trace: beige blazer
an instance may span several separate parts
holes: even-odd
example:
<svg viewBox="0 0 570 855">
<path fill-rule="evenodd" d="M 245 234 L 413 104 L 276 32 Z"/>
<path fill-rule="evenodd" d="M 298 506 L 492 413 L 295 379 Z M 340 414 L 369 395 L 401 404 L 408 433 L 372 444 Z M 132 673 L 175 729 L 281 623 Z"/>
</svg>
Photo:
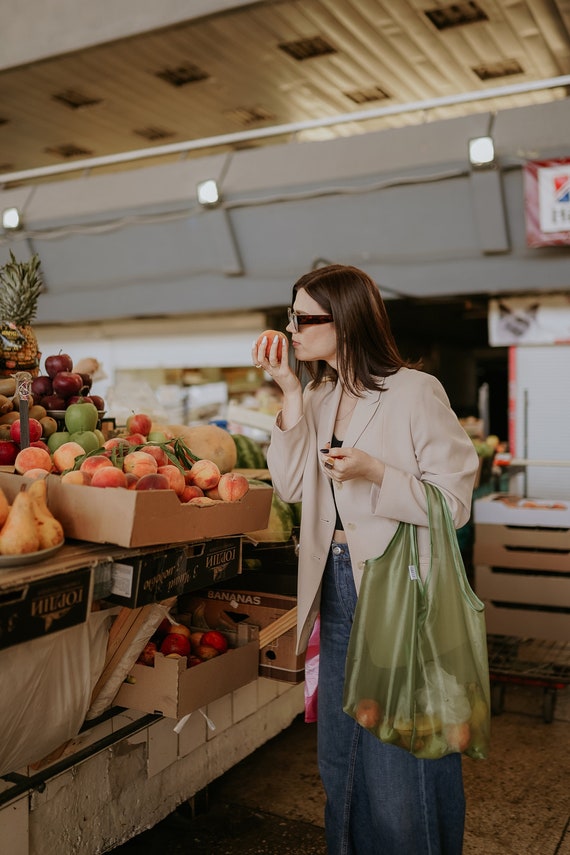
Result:
<svg viewBox="0 0 570 855">
<path fill-rule="evenodd" d="M 470 515 L 472 492 L 478 460 L 473 444 L 459 423 L 441 383 L 432 375 L 403 367 L 394 375 L 385 379 L 384 392 L 368 391 L 357 403 L 342 445 L 359 448 L 387 464 L 381 488 L 364 479 L 355 479 L 333 486 L 319 452 L 331 439 L 341 391 L 340 385 L 327 382 L 317 389 L 305 388 L 303 417 L 291 428 L 282 431 L 278 414 L 267 456 L 275 492 L 286 502 L 302 502 L 298 578 L 298 652 L 304 651 L 320 605 L 320 585 L 335 527 L 335 506 L 332 493 L 333 488 L 349 546 L 356 588 L 360 586 L 365 560 L 383 554 L 400 521 L 417 524 L 421 574 L 424 578 L 429 566 L 430 554 L 424 480 L 437 485 L 446 495 L 456 528 L 466 523 Z"/>
</svg>

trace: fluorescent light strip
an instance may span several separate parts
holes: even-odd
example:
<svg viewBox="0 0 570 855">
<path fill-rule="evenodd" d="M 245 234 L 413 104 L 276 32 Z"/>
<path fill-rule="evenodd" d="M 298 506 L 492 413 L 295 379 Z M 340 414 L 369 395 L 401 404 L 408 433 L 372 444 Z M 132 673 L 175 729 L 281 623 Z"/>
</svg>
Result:
<svg viewBox="0 0 570 855">
<path fill-rule="evenodd" d="M 323 118 L 216 136 L 110 155 L 80 160 L 71 163 L 48 166 L 8 173 L 0 174 L 0 184 L 61 174 L 167 155 L 289 134 L 305 130 L 326 127 L 411 112 L 480 101 L 517 94 L 543 90 L 570 85 L 570 74 L 538 81 L 515 84 L 480 91 L 458 94 L 402 104 L 388 105 L 374 109 L 359 111 Z"/>
</svg>

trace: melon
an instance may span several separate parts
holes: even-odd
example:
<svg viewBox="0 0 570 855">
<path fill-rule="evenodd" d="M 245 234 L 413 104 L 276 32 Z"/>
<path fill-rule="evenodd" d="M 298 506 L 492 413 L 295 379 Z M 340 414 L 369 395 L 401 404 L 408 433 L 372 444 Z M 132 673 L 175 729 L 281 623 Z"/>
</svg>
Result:
<svg viewBox="0 0 570 855">
<path fill-rule="evenodd" d="M 242 434 L 231 434 L 236 446 L 237 456 L 236 468 L 251 469 L 265 469 L 267 465 L 266 459 L 260 444 L 250 437 Z"/>
<path fill-rule="evenodd" d="M 288 541 L 291 537 L 292 531 L 294 524 L 293 512 L 291 506 L 285 502 L 274 492 L 272 498 L 271 508 L 267 527 L 266 529 L 250 532 L 246 532 L 246 536 L 257 542 L 283 542 Z"/>
<path fill-rule="evenodd" d="M 205 424 L 196 426 L 176 425 L 167 425 L 165 429 L 175 437 L 180 437 L 196 457 L 210 460 L 216 464 L 222 474 L 231 471 L 236 467 L 237 455 L 236 446 L 231 434 L 226 430 L 216 425 Z"/>
</svg>

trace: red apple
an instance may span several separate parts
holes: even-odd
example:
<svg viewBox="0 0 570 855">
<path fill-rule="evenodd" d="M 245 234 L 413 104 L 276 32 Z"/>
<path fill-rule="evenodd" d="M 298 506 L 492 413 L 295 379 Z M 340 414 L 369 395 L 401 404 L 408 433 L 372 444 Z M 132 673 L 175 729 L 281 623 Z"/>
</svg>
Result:
<svg viewBox="0 0 570 855">
<path fill-rule="evenodd" d="M 90 395 L 92 403 L 94 404 L 99 412 L 105 411 L 105 403 L 103 398 L 97 395 Z"/>
<path fill-rule="evenodd" d="M 143 650 L 138 657 L 137 662 L 149 666 L 154 666 L 154 658 L 157 651 L 157 646 L 155 642 L 149 641 L 145 646 Z"/>
<path fill-rule="evenodd" d="M 59 354 L 48 356 L 45 361 L 45 369 L 47 374 L 50 378 L 54 378 L 59 372 L 71 372 L 73 367 L 73 360 L 68 354 L 60 353 Z"/>
<path fill-rule="evenodd" d="M 226 637 L 221 632 L 214 630 L 209 630 L 202 635 L 201 641 L 201 645 L 211 646 L 221 653 L 226 652 L 229 646 Z"/>
<path fill-rule="evenodd" d="M 127 418 L 126 427 L 130 434 L 141 434 L 145 437 L 147 437 L 152 427 L 152 421 L 149 416 L 143 413 L 136 413 L 131 415 Z"/>
<path fill-rule="evenodd" d="M 204 661 L 214 658 L 219 655 L 220 655 L 220 651 L 213 647 L 209 645 L 199 644 L 194 649 L 194 654 Z"/>
<path fill-rule="evenodd" d="M 70 371 L 61 371 L 52 378 L 53 390 L 55 394 L 60 396 L 67 400 L 72 396 L 78 394 L 82 386 L 82 380 L 81 375 Z"/>
<path fill-rule="evenodd" d="M 35 399 L 42 398 L 53 394 L 52 379 L 48 376 L 40 375 L 33 378 L 31 382 L 31 391 Z"/>
<path fill-rule="evenodd" d="M 12 466 L 14 463 L 20 449 L 14 441 L 10 440 L 2 440 L 0 443 L 0 465 L 7 466 Z"/>
<path fill-rule="evenodd" d="M 188 638 L 178 633 L 168 633 L 160 645 L 160 652 L 164 654 L 165 656 L 173 653 L 182 656 L 187 656 L 190 654 L 191 648 L 190 642 Z"/>
<path fill-rule="evenodd" d="M 61 411 L 66 409 L 67 403 L 65 399 L 59 395 L 54 394 L 43 397 L 40 401 L 47 411 Z"/>
<path fill-rule="evenodd" d="M 81 372 L 75 372 L 80 374 L 81 378 L 82 378 L 83 384 L 82 388 L 89 390 L 91 389 L 93 380 L 92 376 L 89 374 Z"/>
<path fill-rule="evenodd" d="M 201 659 L 195 655 L 190 655 L 187 660 L 187 664 L 188 668 L 193 667 L 202 663 Z"/>
<path fill-rule="evenodd" d="M 30 443 L 40 440 L 43 430 L 42 426 L 39 421 L 33 418 L 28 419 L 29 427 L 29 435 Z M 21 421 L 18 419 L 10 424 L 10 433 L 12 441 L 20 444 L 21 440 Z"/>
<path fill-rule="evenodd" d="M 183 624 L 175 623 L 170 625 L 167 630 L 167 634 L 172 633 L 182 635 L 189 639 L 191 638 L 191 632 L 189 628 Z"/>
<path fill-rule="evenodd" d="M 37 440 L 35 441 L 31 441 L 30 443 L 30 447 L 40 448 L 50 453 L 50 450 L 48 445 L 42 440 Z"/>
<path fill-rule="evenodd" d="M 92 399 L 89 395 L 85 395 L 77 394 L 79 395 L 74 395 L 67 399 L 67 404 L 68 406 L 75 403 L 93 403 Z"/>
</svg>

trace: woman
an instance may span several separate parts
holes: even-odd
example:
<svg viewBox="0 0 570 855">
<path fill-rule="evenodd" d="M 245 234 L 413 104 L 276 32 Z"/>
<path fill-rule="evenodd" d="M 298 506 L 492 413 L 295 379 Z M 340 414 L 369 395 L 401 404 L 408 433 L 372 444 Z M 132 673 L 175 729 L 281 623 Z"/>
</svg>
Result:
<svg viewBox="0 0 570 855">
<path fill-rule="evenodd" d="M 288 326 L 296 359 L 296 373 L 289 366 L 287 341 L 279 361 L 277 336 L 268 350 L 264 341 L 252 348 L 253 362 L 267 371 L 283 392 L 283 404 L 271 436 L 268 464 L 276 492 L 287 502 L 302 501 L 298 593 L 298 650 L 305 650 L 317 614 L 321 617 L 318 701 L 318 766 L 326 793 L 325 826 L 330 855 L 459 855 L 462 850 L 464 802 L 460 754 L 450 754 L 439 760 L 419 760 L 401 748 L 383 744 L 342 711 L 346 651 L 365 559 L 383 554 L 400 521 L 417 524 L 421 574 L 428 570 L 430 549 L 424 479 L 438 486 L 446 496 L 456 528 L 467 522 L 478 459 L 474 447 L 459 423 L 438 379 L 409 367 L 398 352 L 379 290 L 367 274 L 352 266 L 332 265 L 306 273 L 294 286 Z M 303 391 L 300 379 L 304 368 L 311 379 Z"/>
</svg>

